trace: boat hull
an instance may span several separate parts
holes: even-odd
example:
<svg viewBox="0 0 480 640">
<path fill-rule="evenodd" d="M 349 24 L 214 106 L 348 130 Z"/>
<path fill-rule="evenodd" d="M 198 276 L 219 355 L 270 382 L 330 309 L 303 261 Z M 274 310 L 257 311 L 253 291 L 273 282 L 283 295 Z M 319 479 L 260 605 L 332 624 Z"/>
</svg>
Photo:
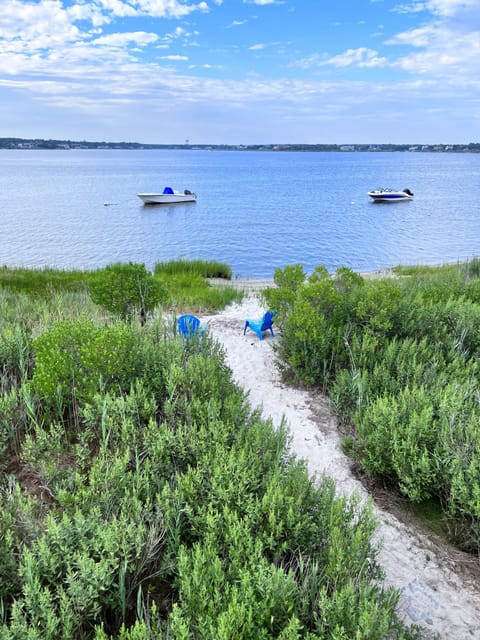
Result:
<svg viewBox="0 0 480 640">
<path fill-rule="evenodd" d="M 192 202 L 196 202 L 196 195 L 193 193 L 184 194 L 184 193 L 163 194 L 155 193 L 140 193 L 136 195 L 146 204 L 170 204 Z"/>
<path fill-rule="evenodd" d="M 378 189 L 367 193 L 372 198 L 374 202 L 393 202 L 409 200 L 413 200 L 413 193 L 407 190 L 403 191 L 396 191 L 385 189 Z"/>
</svg>

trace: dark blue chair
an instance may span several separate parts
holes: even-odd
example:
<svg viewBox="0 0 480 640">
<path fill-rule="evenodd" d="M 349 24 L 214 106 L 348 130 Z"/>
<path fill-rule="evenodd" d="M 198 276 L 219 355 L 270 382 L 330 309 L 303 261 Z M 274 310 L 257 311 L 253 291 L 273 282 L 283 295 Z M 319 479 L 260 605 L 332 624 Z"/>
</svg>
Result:
<svg viewBox="0 0 480 640">
<path fill-rule="evenodd" d="M 260 320 L 255 320 L 247 319 L 245 323 L 244 332 L 244 336 L 248 328 L 255 332 L 258 336 L 261 341 L 263 338 L 263 332 L 269 330 L 272 336 L 275 336 L 272 326 L 275 313 L 268 310 Z"/>
<path fill-rule="evenodd" d="M 184 338 L 190 338 L 196 335 L 203 335 L 207 326 L 201 324 L 200 319 L 193 315 L 188 314 L 180 316 L 177 320 L 177 328 Z"/>
</svg>

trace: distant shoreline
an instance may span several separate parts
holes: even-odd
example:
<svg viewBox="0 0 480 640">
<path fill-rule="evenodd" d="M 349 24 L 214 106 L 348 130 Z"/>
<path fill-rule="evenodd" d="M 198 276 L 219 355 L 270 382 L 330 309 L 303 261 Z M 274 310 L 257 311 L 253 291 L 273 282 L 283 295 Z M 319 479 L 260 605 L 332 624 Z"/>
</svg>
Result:
<svg viewBox="0 0 480 640">
<path fill-rule="evenodd" d="M 480 143 L 452 144 L 422 144 L 416 143 L 394 144 L 361 143 L 351 144 L 303 144 L 299 143 L 287 144 L 280 143 L 260 144 L 234 144 L 164 144 L 129 142 L 82 141 L 46 139 L 0 138 L 0 149 L 11 150 L 173 150 L 210 151 L 259 151 L 282 152 L 330 152 L 334 153 L 357 152 L 404 152 L 427 153 L 480 153 Z"/>
</svg>

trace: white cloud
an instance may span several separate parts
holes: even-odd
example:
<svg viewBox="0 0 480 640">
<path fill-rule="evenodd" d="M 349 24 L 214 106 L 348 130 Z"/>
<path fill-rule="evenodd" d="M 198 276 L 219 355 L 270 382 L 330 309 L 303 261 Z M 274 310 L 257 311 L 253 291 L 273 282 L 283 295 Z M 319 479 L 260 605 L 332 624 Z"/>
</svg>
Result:
<svg viewBox="0 0 480 640">
<path fill-rule="evenodd" d="M 99 4 L 104 10 L 116 17 L 130 17 L 138 15 L 138 11 L 130 4 L 119 0 L 101 0 Z M 89 6 L 93 6 L 93 4 Z"/>
<path fill-rule="evenodd" d="M 295 67 L 303 69 L 307 69 L 315 67 L 321 66 L 322 62 L 327 58 L 325 56 L 323 57 L 316 53 L 309 56 L 309 57 L 297 60 L 290 64 L 291 67 Z"/>
<path fill-rule="evenodd" d="M 338 67 L 342 67 L 355 66 L 364 68 L 369 67 L 373 67 L 384 66 L 387 62 L 386 58 L 378 56 L 378 52 L 368 48 L 362 47 L 355 49 L 349 49 L 342 53 L 322 61 L 318 64 L 325 65 L 332 65 Z"/>
<path fill-rule="evenodd" d="M 426 11 L 426 2 L 417 2 L 413 3 L 396 5 L 393 10 L 395 12 L 401 14 L 418 13 Z"/>
<path fill-rule="evenodd" d="M 428 47 L 439 33 L 438 27 L 430 26 L 425 26 L 419 28 L 399 33 L 386 41 L 386 44 L 391 45 L 395 45 L 399 44 L 403 45 L 407 45 L 415 47 Z"/>
<path fill-rule="evenodd" d="M 265 5 L 278 4 L 282 4 L 284 3 L 278 0 L 244 0 L 242 1 L 246 4 Z"/>
<path fill-rule="evenodd" d="M 196 11 L 209 12 L 208 4 L 204 1 L 197 3 L 186 4 L 182 3 L 177 0 L 136 0 L 136 4 L 138 7 L 140 13 L 154 17 L 159 17 L 180 18 L 185 17 Z M 103 3 L 107 3 L 111 0 L 99 0 Z"/>
<path fill-rule="evenodd" d="M 168 55 L 166 56 L 160 56 L 160 59 L 163 59 L 173 61 L 187 61 L 190 59 L 186 56 L 180 55 Z"/>
<path fill-rule="evenodd" d="M 245 24 L 249 21 L 247 20 L 233 20 L 230 24 L 225 27 L 226 28 L 230 28 L 236 26 L 240 26 Z"/>
<path fill-rule="evenodd" d="M 32 51 L 57 46 L 76 41 L 81 38 L 80 30 L 71 21 L 68 12 L 63 9 L 61 2 L 54 0 L 45 0 L 37 4 L 26 4 L 17 0 L 6 0 L 2 5 L 2 9 L 0 13 L 0 37 L 4 45 L 8 43 L 12 44 L 14 49 L 18 49 L 20 43 L 25 50 Z"/>
<path fill-rule="evenodd" d="M 400 33 L 388 40 L 386 44 L 396 44 L 407 45 L 421 50 L 409 53 L 397 59 L 394 65 L 410 73 L 429 74 L 433 76 L 449 76 L 456 84 L 460 81 L 467 83 L 479 78 L 480 72 L 478 61 L 480 54 L 480 31 L 465 33 L 456 31 L 445 24 L 439 23 Z"/>
<path fill-rule="evenodd" d="M 466 10 L 474 9 L 479 7 L 479 3 L 478 0 L 423 0 L 421 1 L 415 1 L 410 3 L 397 5 L 393 10 L 399 13 L 417 13 L 425 11 L 429 12 L 436 16 L 445 17 L 451 17 Z"/>
<path fill-rule="evenodd" d="M 182 37 L 188 37 L 189 34 L 181 27 L 177 26 L 173 32 L 170 32 L 166 34 L 161 39 L 165 42 L 170 42 L 174 40 L 176 40 Z"/>
<path fill-rule="evenodd" d="M 132 43 L 140 46 L 144 46 L 156 42 L 158 38 L 157 34 L 142 32 L 134 32 L 130 33 L 118 33 L 102 36 L 92 41 L 92 44 L 97 45 L 103 45 L 119 47 L 123 47 Z"/>
<path fill-rule="evenodd" d="M 474 9 L 479 9 L 479 4 L 478 0 L 428 0 L 426 3 L 427 9 L 435 15 L 449 17 L 465 10 Z"/>
</svg>

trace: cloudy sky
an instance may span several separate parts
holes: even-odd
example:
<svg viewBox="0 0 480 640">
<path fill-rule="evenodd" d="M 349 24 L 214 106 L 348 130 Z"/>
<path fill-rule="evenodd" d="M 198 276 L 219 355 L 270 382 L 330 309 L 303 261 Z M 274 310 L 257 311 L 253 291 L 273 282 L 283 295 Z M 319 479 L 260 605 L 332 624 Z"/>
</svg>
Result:
<svg viewBox="0 0 480 640">
<path fill-rule="evenodd" d="M 50 138 L 80 140 L 134 141 L 147 143 L 234 144 L 289 143 L 461 143 L 480 142 L 480 0 L 166 0 L 0 0 L 0 137 Z"/>
</svg>

